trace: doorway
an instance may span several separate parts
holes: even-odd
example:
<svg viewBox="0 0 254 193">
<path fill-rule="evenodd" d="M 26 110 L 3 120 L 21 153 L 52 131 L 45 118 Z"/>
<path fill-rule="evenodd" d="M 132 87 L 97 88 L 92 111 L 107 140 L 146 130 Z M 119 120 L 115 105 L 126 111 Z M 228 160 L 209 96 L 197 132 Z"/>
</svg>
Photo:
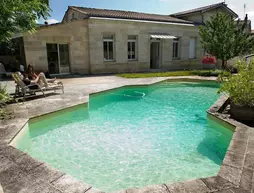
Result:
<svg viewBox="0 0 254 193">
<path fill-rule="evenodd" d="M 150 51 L 150 68 L 152 69 L 156 69 L 160 68 L 160 42 L 151 42 Z"/>
<path fill-rule="evenodd" d="M 48 44 L 46 45 L 47 49 L 48 65 L 49 74 L 59 74 L 68 73 L 70 72 L 69 53 L 69 48 L 68 44 Z"/>
</svg>

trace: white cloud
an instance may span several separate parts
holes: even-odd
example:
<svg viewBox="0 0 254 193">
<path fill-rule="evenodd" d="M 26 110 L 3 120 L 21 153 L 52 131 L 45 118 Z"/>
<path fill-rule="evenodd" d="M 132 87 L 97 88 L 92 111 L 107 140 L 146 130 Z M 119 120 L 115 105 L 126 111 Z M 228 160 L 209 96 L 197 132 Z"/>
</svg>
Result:
<svg viewBox="0 0 254 193">
<path fill-rule="evenodd" d="M 161 2 L 168 2 L 170 0 L 158 0 Z"/>
<path fill-rule="evenodd" d="M 52 24 L 60 22 L 59 21 L 55 19 L 49 19 L 47 20 L 48 24 Z"/>
<path fill-rule="evenodd" d="M 249 15 L 250 16 L 254 16 L 254 11 L 250 11 L 246 13 Z"/>
</svg>

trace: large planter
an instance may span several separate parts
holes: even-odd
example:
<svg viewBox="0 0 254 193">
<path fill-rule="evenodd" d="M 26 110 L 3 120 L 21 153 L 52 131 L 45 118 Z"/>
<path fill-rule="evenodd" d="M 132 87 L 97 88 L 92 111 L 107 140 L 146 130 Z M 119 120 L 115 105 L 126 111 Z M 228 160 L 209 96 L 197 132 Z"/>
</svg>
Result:
<svg viewBox="0 0 254 193">
<path fill-rule="evenodd" d="M 238 120 L 243 121 L 254 122 L 254 107 L 245 106 L 241 106 L 237 105 L 232 102 L 231 101 L 230 108 L 230 112 L 231 116 Z"/>
</svg>

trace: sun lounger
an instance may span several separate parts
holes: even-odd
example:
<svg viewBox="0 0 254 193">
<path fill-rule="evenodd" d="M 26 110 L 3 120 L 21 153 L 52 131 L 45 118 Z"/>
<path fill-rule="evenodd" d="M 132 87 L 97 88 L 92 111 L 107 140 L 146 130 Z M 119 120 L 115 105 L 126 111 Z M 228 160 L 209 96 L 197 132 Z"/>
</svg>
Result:
<svg viewBox="0 0 254 193">
<path fill-rule="evenodd" d="M 54 90 L 54 91 L 58 90 L 62 90 L 63 95 L 64 93 L 64 87 L 62 82 L 61 81 L 53 80 L 52 79 L 48 80 L 46 79 L 45 74 L 41 73 L 39 76 L 39 81 L 38 81 L 41 86 L 43 90 L 47 91 L 50 90 Z"/>
<path fill-rule="evenodd" d="M 54 90 L 52 91 L 61 90 L 64 94 L 64 88 L 63 83 L 59 81 L 55 81 L 51 83 L 47 81 L 47 80 L 44 74 L 42 72 L 39 76 L 38 83 L 32 82 L 28 85 L 27 85 L 24 83 L 22 74 L 19 72 L 15 72 L 17 73 L 12 73 L 12 76 L 16 84 L 15 95 L 14 97 L 21 93 L 23 96 L 23 101 L 25 101 L 26 95 L 27 94 L 33 94 L 37 92 L 42 92 L 42 93 L 45 97 L 45 91 L 49 91 Z"/>
<path fill-rule="evenodd" d="M 36 83 L 32 83 L 28 85 L 27 85 L 23 82 L 23 78 L 20 72 L 15 72 L 17 73 L 12 73 L 12 76 L 16 84 L 15 93 L 14 98 L 21 93 L 23 96 L 23 100 L 25 100 L 26 94 L 31 94 L 37 92 L 43 92 L 41 93 L 45 96 L 44 92 L 40 85 Z"/>
</svg>

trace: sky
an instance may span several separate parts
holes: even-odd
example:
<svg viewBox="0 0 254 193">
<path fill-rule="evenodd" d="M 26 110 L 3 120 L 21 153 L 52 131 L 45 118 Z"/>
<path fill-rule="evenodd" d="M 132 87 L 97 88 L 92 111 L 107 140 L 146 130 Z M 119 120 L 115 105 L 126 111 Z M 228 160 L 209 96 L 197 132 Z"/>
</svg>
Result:
<svg viewBox="0 0 254 193">
<path fill-rule="evenodd" d="M 211 4 L 223 2 L 222 1 L 212 0 L 152 0 L 49 0 L 51 9 L 52 9 L 51 16 L 48 20 L 49 23 L 55 23 L 61 21 L 68 6 L 79 6 L 97 8 L 110 9 L 114 9 L 132 11 L 142 12 L 147 13 L 166 14 L 170 14 L 194 8 Z M 226 0 L 226 2 L 230 8 L 238 14 L 240 18 L 244 18 L 244 4 L 246 4 L 246 12 L 252 21 L 252 29 L 254 29 L 254 0 Z M 42 23 L 45 21 L 41 20 L 38 22 Z"/>
</svg>

